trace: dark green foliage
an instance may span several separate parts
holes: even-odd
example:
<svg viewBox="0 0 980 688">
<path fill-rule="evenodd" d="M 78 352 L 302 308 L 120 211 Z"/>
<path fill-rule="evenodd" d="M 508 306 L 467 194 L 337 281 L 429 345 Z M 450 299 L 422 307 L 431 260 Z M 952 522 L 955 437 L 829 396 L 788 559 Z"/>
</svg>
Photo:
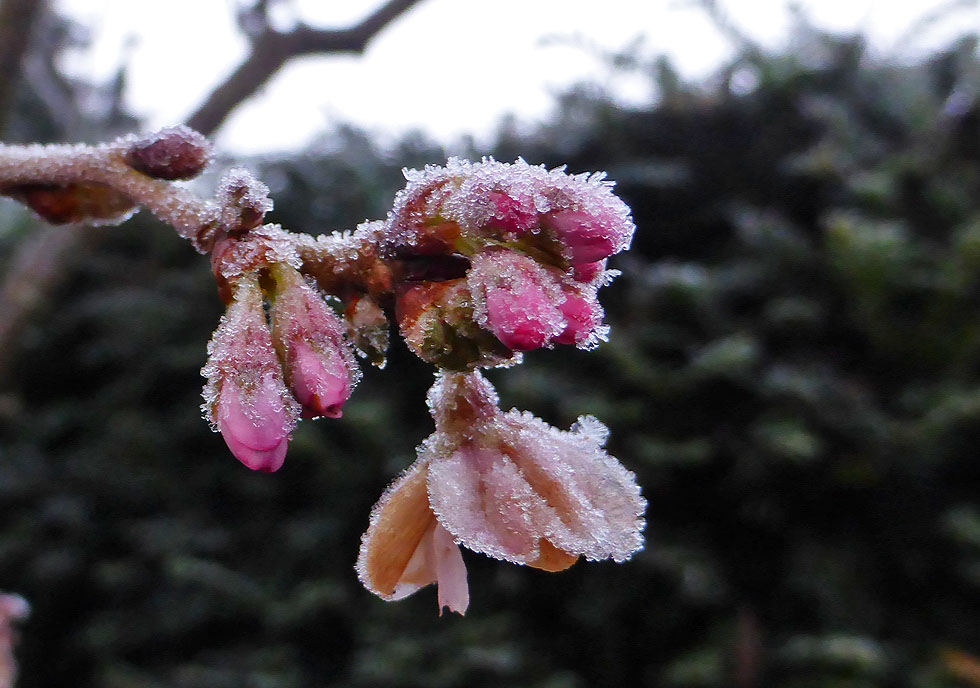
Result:
<svg viewBox="0 0 980 688">
<path fill-rule="evenodd" d="M 517 686 L 832 687 L 961 685 L 941 660 L 944 648 L 980 655 L 980 166 L 975 45 L 968 41 L 915 66 L 871 63 L 860 40 L 811 35 L 796 55 L 745 58 L 732 68 L 758 81 L 750 92 L 681 84 L 662 63 L 651 69 L 664 97 L 653 109 L 625 111 L 588 89 L 565 96 L 558 121 L 531 136 L 505 136 L 495 154 L 585 170 L 606 169 L 633 210 L 639 229 L 633 250 L 614 262 L 625 274 L 602 293 L 613 327 L 612 340 L 594 352 L 548 351 L 529 354 L 525 366 L 492 374 L 505 404 L 526 408 L 563 427 L 588 412 L 611 426 L 610 451 L 636 472 L 649 502 L 647 548 L 627 565 L 580 563 L 561 575 L 525 569 L 466 553 L 473 600 L 468 618 L 437 618 L 432 590 L 389 605 L 362 590 L 352 568 L 370 507 L 432 427 L 423 403 L 430 372 L 397 344 L 385 371 L 369 370 L 341 420 L 301 424 L 281 473 L 253 475 L 237 463 L 197 414 L 204 347 L 221 311 L 205 262 L 171 233 L 141 219 L 111 231 L 25 340 L 14 389 L 2 399 L 0 587 L 29 597 L 35 610 L 22 635 L 23 687 L 95 687 Z M 344 131 L 307 157 L 257 165 L 275 193 L 277 222 L 316 234 L 382 216 L 400 182 L 397 168 L 441 161 L 443 153 L 420 141 L 384 156 L 356 131 Z"/>
</svg>

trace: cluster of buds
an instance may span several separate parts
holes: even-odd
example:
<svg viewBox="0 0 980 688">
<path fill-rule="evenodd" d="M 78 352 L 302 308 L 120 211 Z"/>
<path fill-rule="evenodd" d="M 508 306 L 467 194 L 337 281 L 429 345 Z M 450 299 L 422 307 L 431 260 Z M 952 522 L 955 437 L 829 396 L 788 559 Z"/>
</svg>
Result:
<svg viewBox="0 0 980 688">
<path fill-rule="evenodd" d="M 314 285 L 285 261 L 269 267 L 270 285 L 266 291 L 262 288 L 258 271 L 248 271 L 234 278 L 231 301 L 208 347 L 209 360 L 201 373 L 207 378 L 202 409 L 214 429 L 220 432 L 232 453 L 249 468 L 271 473 L 282 467 L 290 436 L 299 418 L 338 418 L 360 375 L 346 338 L 344 325 Z"/>
<path fill-rule="evenodd" d="M 607 258 L 629 247 L 634 229 L 629 210 L 601 174 L 572 175 L 523 162 L 449 160 L 446 166 L 406 172 L 407 181 L 386 220 L 362 224 L 355 232 L 315 237 L 289 232 L 264 220 L 272 205 L 267 188 L 241 167 L 224 174 L 214 199 L 202 200 L 172 182 L 197 176 L 212 158 L 207 141 L 184 126 L 140 138 L 127 136 L 103 146 L 0 147 L 0 192 L 23 201 L 51 221 L 105 221 L 143 205 L 209 256 L 219 293 L 227 308 L 208 347 L 202 412 L 236 457 L 252 470 L 271 472 L 282 468 L 292 432 L 301 418 L 338 418 L 360 376 L 354 354 L 383 367 L 392 317 L 411 351 L 437 367 L 436 382 L 428 398 L 436 430 L 418 449 L 418 460 L 390 487 L 373 511 L 356 568 L 366 587 L 385 599 L 399 599 L 430 583 L 438 583 L 439 607 L 463 613 L 469 601 L 461 546 L 505 560 L 550 571 L 564 570 L 580 558 L 626 560 L 642 546 L 644 502 L 632 473 L 603 450 L 606 429 L 592 417 L 583 417 L 570 431 L 559 431 L 526 412 L 501 412 L 495 391 L 479 369 L 518 364 L 524 352 L 563 344 L 590 350 L 609 335 L 596 293 L 616 272 L 606 269 Z"/>
<path fill-rule="evenodd" d="M 459 371 L 516 362 L 519 353 L 560 344 L 591 348 L 608 336 L 595 291 L 613 276 L 606 268 L 606 259 L 629 246 L 634 229 L 628 207 L 612 193 L 602 174 L 571 176 L 560 170 L 548 170 L 519 160 L 510 165 L 489 159 L 476 164 L 451 158 L 446 167 L 432 167 L 408 174 L 409 185 L 396 198 L 381 244 L 382 253 L 396 266 L 397 314 L 401 333 L 416 355 L 445 369 Z"/>
</svg>

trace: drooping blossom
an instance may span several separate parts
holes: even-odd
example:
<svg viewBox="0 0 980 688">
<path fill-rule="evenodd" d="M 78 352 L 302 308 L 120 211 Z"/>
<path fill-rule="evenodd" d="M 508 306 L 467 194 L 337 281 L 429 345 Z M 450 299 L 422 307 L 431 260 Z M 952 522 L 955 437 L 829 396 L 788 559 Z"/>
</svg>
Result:
<svg viewBox="0 0 980 688">
<path fill-rule="evenodd" d="M 595 418 L 584 417 L 569 431 L 560 431 L 528 413 L 500 411 L 494 387 L 478 372 L 467 374 L 440 374 L 428 397 L 437 430 L 420 447 L 417 461 L 389 488 L 373 510 L 368 529 L 362 539 L 357 571 L 366 588 L 388 600 L 400 599 L 433 582 L 439 586 L 439 605 L 461 613 L 466 609 L 466 575 L 457 551 L 448 546 L 442 528 L 456 544 L 497 558 L 550 571 L 568 569 L 578 558 L 626 560 L 642 547 L 645 505 L 634 475 L 602 449 L 607 431 Z"/>
<path fill-rule="evenodd" d="M 270 312 L 274 345 L 283 364 L 288 385 L 307 416 L 337 418 L 341 417 L 343 408 L 359 378 L 360 373 L 345 337 L 345 326 L 319 293 L 303 277 L 296 269 L 284 264 L 277 264 L 271 269 L 277 286 Z"/>
<path fill-rule="evenodd" d="M 280 363 L 276 355 L 263 306 L 262 295 L 255 273 L 247 273 L 234 284 L 233 299 L 208 345 L 208 360 L 201 373 L 208 379 L 203 394 L 205 399 L 202 410 L 214 430 L 220 432 L 232 453 L 250 469 L 272 473 L 282 466 L 291 434 L 299 414 L 299 407 L 286 387 Z"/>
</svg>

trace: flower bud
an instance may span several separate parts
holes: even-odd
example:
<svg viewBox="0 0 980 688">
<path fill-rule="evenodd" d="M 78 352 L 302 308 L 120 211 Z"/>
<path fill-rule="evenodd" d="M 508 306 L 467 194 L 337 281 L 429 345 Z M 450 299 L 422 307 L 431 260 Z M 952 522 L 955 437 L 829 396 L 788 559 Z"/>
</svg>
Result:
<svg viewBox="0 0 980 688">
<path fill-rule="evenodd" d="M 299 414 L 298 406 L 286 388 L 266 320 L 256 273 L 248 273 L 235 282 L 233 299 L 208 346 L 208 361 L 201 373 L 209 380 L 204 389 L 205 401 L 202 408 L 213 429 L 220 432 L 232 453 L 248 468 L 265 472 L 274 472 L 282 466 L 291 432 Z"/>
<path fill-rule="evenodd" d="M 269 197 L 269 188 L 244 167 L 233 167 L 221 177 L 216 194 L 216 199 L 222 210 L 222 223 L 229 232 L 245 232 L 260 226 L 263 222 L 266 213 L 272 210 L 274 204 Z"/>
<path fill-rule="evenodd" d="M 275 373 L 269 373 L 252 389 L 247 391 L 232 378 L 226 379 L 218 396 L 216 420 L 226 444 L 235 456 L 250 469 L 265 472 L 276 472 L 283 464 L 288 446 L 288 428 L 291 424 L 286 406 L 282 402 L 281 380 L 276 379 Z"/>
<path fill-rule="evenodd" d="M 513 352 L 474 320 L 473 299 L 464 279 L 432 283 L 410 284 L 401 287 L 396 300 L 396 316 L 402 336 L 409 347 L 419 357 L 444 369 L 461 371 L 483 366 L 494 366 L 512 360 Z"/>
<path fill-rule="evenodd" d="M 468 279 L 477 307 L 477 320 L 505 345 L 516 351 L 527 351 L 543 347 L 565 329 L 565 319 L 558 305 L 564 300 L 556 279 L 529 257 L 510 251 L 491 251 L 475 256 Z"/>
<path fill-rule="evenodd" d="M 351 299 L 345 312 L 345 316 L 348 324 L 348 334 L 360 355 L 378 367 L 384 367 L 386 359 L 386 354 L 389 344 L 389 322 L 383 310 L 374 300 L 367 296 L 356 296 Z"/>
<path fill-rule="evenodd" d="M 290 386 L 298 402 L 314 417 L 341 418 L 342 408 L 351 394 L 352 388 L 351 377 L 341 355 L 337 352 L 330 350 L 320 353 L 314 350 L 308 341 L 295 341 L 292 350 L 292 358 L 288 367 Z"/>
<path fill-rule="evenodd" d="M 200 174 L 210 162 L 212 155 L 211 147 L 207 139 L 196 131 L 184 125 L 166 128 L 138 140 L 124 153 L 124 160 L 132 168 L 153 178 L 167 180 L 184 180 L 193 178 Z"/>
<path fill-rule="evenodd" d="M 600 331 L 603 312 L 594 296 L 590 299 L 581 294 L 574 292 L 569 292 L 560 307 L 561 312 L 566 322 L 565 328 L 553 341 L 558 344 L 583 346 L 590 342 L 596 333 Z"/>
<path fill-rule="evenodd" d="M 344 325 L 316 290 L 306 282 L 299 272 L 285 264 L 273 266 L 272 273 L 276 283 L 276 294 L 270 311 L 275 345 L 284 366 L 288 383 L 297 400 L 303 407 L 305 416 L 339 418 L 342 414 L 342 408 L 360 376 L 349 346 L 345 340 Z"/>
<path fill-rule="evenodd" d="M 552 231 L 566 250 L 568 259 L 575 265 L 599 261 L 622 250 L 624 239 L 605 218 L 577 211 L 563 210 L 546 215 L 543 219 L 543 224 Z"/>
<path fill-rule="evenodd" d="M 595 281 L 597 277 L 605 271 L 606 267 L 606 261 L 602 260 L 594 262 L 576 264 L 572 266 L 572 276 L 575 281 L 583 283 L 591 283 Z"/>
</svg>

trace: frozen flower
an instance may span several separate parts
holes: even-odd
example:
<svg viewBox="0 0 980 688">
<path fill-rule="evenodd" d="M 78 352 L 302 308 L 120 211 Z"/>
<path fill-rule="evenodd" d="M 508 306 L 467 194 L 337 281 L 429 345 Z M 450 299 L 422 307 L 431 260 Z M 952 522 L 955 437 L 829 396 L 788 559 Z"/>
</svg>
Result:
<svg viewBox="0 0 980 688">
<path fill-rule="evenodd" d="M 467 374 L 440 374 L 428 398 L 437 429 L 420 448 L 417 461 L 389 488 L 374 509 L 361 546 L 357 569 L 364 586 L 387 600 L 399 599 L 432 582 L 439 586 L 439 605 L 463 613 L 467 603 L 465 571 L 457 549 L 449 546 L 443 528 L 454 543 L 497 558 L 550 571 L 568 569 L 578 558 L 626 560 L 642 547 L 645 504 L 633 474 L 601 448 L 607 431 L 595 418 L 584 417 L 569 431 L 561 431 L 525 412 L 500 412 L 492 385 L 478 372 Z"/>
<path fill-rule="evenodd" d="M 296 269 L 284 264 L 277 264 L 270 270 L 276 282 L 275 296 L 270 311 L 274 344 L 283 364 L 290 389 L 308 416 L 338 418 L 360 374 L 345 336 L 346 327 L 321 296 Z"/>
<path fill-rule="evenodd" d="M 203 411 L 215 431 L 219 431 L 233 454 L 250 469 L 273 473 L 282 466 L 291 432 L 295 425 L 299 409 L 285 385 L 281 367 L 273 346 L 263 307 L 261 291 L 255 273 L 247 273 L 234 286 L 233 299 L 208 345 L 208 361 L 201 373 L 209 380 L 205 385 Z"/>
</svg>

